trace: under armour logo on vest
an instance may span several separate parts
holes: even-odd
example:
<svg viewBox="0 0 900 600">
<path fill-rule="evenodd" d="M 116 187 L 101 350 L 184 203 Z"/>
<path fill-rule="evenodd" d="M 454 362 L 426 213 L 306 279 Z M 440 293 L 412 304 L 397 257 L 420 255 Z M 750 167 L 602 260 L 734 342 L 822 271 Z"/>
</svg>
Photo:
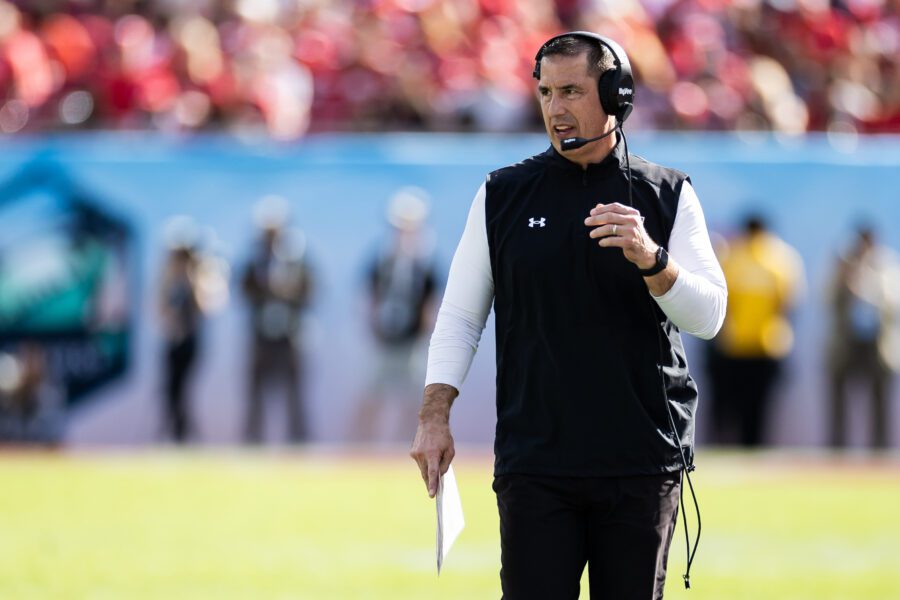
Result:
<svg viewBox="0 0 900 600">
<path fill-rule="evenodd" d="M 546 224 L 546 218 L 543 217 L 539 219 L 529 218 L 528 226 L 531 228 L 538 226 L 543 228 Z"/>
</svg>

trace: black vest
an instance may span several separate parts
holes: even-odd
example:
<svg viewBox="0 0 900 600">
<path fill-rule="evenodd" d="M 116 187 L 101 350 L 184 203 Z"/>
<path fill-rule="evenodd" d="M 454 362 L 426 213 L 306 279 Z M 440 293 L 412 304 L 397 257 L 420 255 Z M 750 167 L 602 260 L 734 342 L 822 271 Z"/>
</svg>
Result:
<svg viewBox="0 0 900 600">
<path fill-rule="evenodd" d="M 624 258 L 621 248 L 600 248 L 583 222 L 595 204 L 629 201 L 624 156 L 620 143 L 603 161 L 584 169 L 564 158 L 554 149 L 489 174 L 486 186 L 486 222 L 494 284 L 497 351 L 497 428 L 495 442 L 495 474 L 520 473 L 568 476 L 624 476 L 676 471 L 683 466 L 665 405 L 667 397 L 676 428 L 689 462 L 693 462 L 693 419 L 698 391 L 690 376 L 679 331 L 656 305 L 635 266 Z M 634 205 L 645 218 L 645 228 L 657 243 L 667 248 L 685 175 L 630 154 Z"/>
</svg>

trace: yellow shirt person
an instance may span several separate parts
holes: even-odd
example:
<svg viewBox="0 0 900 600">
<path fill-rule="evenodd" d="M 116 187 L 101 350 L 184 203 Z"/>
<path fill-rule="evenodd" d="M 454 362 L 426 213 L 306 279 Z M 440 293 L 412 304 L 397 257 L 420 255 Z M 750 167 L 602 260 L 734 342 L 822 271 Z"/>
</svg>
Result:
<svg viewBox="0 0 900 600">
<path fill-rule="evenodd" d="M 754 217 L 747 220 L 744 230 L 740 235 L 719 247 L 718 255 L 728 287 L 729 308 L 721 331 L 710 353 L 708 365 L 712 390 L 713 436 L 718 443 L 739 443 L 745 446 L 757 446 L 763 443 L 767 416 L 773 387 L 779 373 L 781 361 L 792 349 L 794 337 L 788 314 L 805 290 L 803 262 L 796 250 L 767 230 L 762 220 Z"/>
<path fill-rule="evenodd" d="M 803 262 L 796 250 L 774 235 L 761 227 L 755 228 L 748 227 L 747 233 L 731 242 L 720 258 L 728 286 L 729 308 L 719 339 L 719 346 L 722 352 L 731 357 L 751 358 L 758 357 L 782 358 L 788 354 L 793 345 L 793 333 L 787 314 L 804 290 Z"/>
</svg>

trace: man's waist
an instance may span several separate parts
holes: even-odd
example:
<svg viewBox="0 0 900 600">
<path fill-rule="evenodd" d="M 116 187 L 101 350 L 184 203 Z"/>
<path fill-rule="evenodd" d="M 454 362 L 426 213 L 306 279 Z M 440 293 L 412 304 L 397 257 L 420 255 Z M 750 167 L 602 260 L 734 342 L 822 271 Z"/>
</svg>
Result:
<svg viewBox="0 0 900 600">
<path fill-rule="evenodd" d="M 675 472 L 682 469 L 683 465 L 680 453 L 674 447 L 656 452 L 648 452 L 637 455 L 625 455 L 615 452 L 604 453 L 598 456 L 587 457 L 583 456 L 573 457 L 562 454 L 550 454 L 539 456 L 511 452 L 503 448 L 495 446 L 495 476 L 514 474 L 565 477 L 628 477 L 652 475 Z M 690 465 L 693 460 L 693 447 L 685 447 L 686 457 Z"/>
</svg>

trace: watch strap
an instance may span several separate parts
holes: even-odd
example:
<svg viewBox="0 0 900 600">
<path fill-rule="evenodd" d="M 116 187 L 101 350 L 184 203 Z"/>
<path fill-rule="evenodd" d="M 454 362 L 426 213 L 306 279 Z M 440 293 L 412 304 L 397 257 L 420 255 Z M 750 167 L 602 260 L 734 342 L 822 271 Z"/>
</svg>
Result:
<svg viewBox="0 0 900 600">
<path fill-rule="evenodd" d="M 656 260 L 655 264 L 648 269 L 638 269 L 638 272 L 644 277 L 656 275 L 665 269 L 668 263 L 668 252 L 660 245 L 655 254 Z"/>
</svg>

